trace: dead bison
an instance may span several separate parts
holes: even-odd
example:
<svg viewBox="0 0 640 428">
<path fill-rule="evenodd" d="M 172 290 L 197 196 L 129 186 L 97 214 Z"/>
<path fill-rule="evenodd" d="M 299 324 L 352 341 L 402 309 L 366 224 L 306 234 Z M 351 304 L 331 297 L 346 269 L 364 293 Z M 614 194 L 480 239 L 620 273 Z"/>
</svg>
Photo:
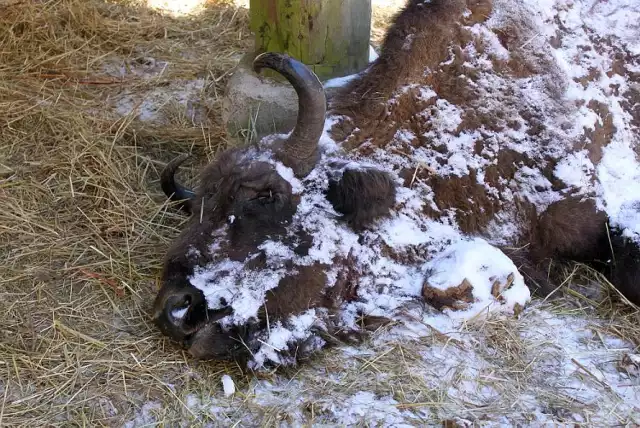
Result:
<svg viewBox="0 0 640 428">
<path fill-rule="evenodd" d="M 455 82 L 464 57 L 445 62 L 449 54 L 461 55 L 460 46 L 470 37 L 464 27 L 484 20 L 491 13 L 491 2 L 474 0 L 426 1 L 411 0 L 396 18 L 385 39 L 379 59 L 331 99 L 328 107 L 343 119 L 331 132 L 345 151 L 334 159 L 320 152 L 319 141 L 324 129 L 327 104 L 322 84 L 306 66 L 287 56 L 268 52 L 255 58 L 254 69 L 271 68 L 286 77 L 299 95 L 298 123 L 288 136 L 263 141 L 259 146 L 235 148 L 224 152 L 202 171 L 196 191 L 184 188 L 173 179 L 184 155 L 169 163 L 162 175 L 162 189 L 172 200 L 179 201 L 191 217 L 181 234 L 169 248 L 164 264 L 160 289 L 154 304 L 154 320 L 160 330 L 200 358 L 242 358 L 254 354 L 264 341 L 264 331 L 276 330 L 278 323 L 311 309 L 319 311 L 297 322 L 311 329 L 314 316 L 323 316 L 325 338 L 337 332 L 328 330 L 335 308 L 358 298 L 358 277 L 364 273 L 354 266 L 353 257 L 369 258 L 366 252 L 358 256 L 344 249 L 325 257 L 321 241 L 326 238 L 334 246 L 342 245 L 332 235 L 331 224 L 323 230 L 304 222 L 312 204 L 327 212 L 312 222 L 336 216 L 353 232 L 352 244 L 366 247 L 367 227 L 403 208 L 397 204 L 397 184 L 403 182 L 405 190 L 420 185 L 434 198 L 420 213 L 421 218 L 454 215 L 464 234 L 491 235 L 490 222 L 506 213 L 523 219 L 517 243 L 500 247 L 515 261 L 533 286 L 545 293 L 553 288 L 552 262 L 581 261 L 602 270 L 626 297 L 640 304 L 640 249 L 609 224 L 607 217 L 590 197 L 568 195 L 540 210 L 524 198 L 512 197 L 506 202 L 500 198 L 510 190 L 506 185 L 491 193 L 478 184 L 478 171 L 473 170 L 466 175 L 422 175 L 420 168 L 401 166 L 385 170 L 349 160 L 350 151 L 363 159 L 392 150 L 386 146 L 404 120 L 419 129 L 432 126 L 413 110 L 425 106 L 399 101 L 387 103 L 402 86 L 414 82 L 428 84 L 461 103 L 474 101 L 459 90 L 464 81 Z M 531 169 L 547 162 L 506 150 L 482 173 L 485 179 L 500 184 L 514 179 L 518 164 Z M 297 334 L 294 324 L 283 343 L 296 355 L 314 347 L 313 338 Z M 447 151 L 435 140 L 409 140 L 400 154 L 409 154 L 419 144 L 427 146 L 436 157 Z M 414 264 L 426 258 L 427 252 L 399 253 L 385 246 L 381 251 Z M 213 285 L 207 295 L 193 284 L 199 280 Z M 471 107 L 464 117 L 470 126 L 479 121 Z M 263 294 L 255 290 L 263 283 L 273 283 Z M 242 296 L 242 305 L 231 305 L 236 296 Z M 535 111 L 521 114 L 535 120 Z M 486 120 L 481 125 L 488 129 L 495 125 Z"/>
<path fill-rule="evenodd" d="M 257 72 L 268 67 L 284 75 L 295 89 L 299 98 L 299 110 L 297 124 L 289 136 L 260 147 L 233 148 L 223 153 L 202 172 L 198 188 L 195 192 L 177 183 L 174 178 L 177 167 L 187 158 L 182 155 L 169 163 L 163 172 L 161 180 L 164 192 L 192 215 L 182 233 L 171 246 L 165 259 L 161 288 L 154 305 L 154 320 L 163 333 L 184 345 L 194 355 L 201 358 L 220 358 L 234 356 L 246 351 L 252 329 L 259 331 L 268 322 L 273 322 L 311 307 L 337 307 L 351 292 L 346 283 L 327 292 L 326 266 L 315 264 L 289 270 L 267 294 L 264 307 L 252 325 L 232 326 L 225 330 L 216 322 L 232 313 L 223 298 L 218 309 L 209 308 L 203 292 L 192 285 L 189 279 L 196 268 L 208 266 L 221 253 L 232 262 L 242 263 L 244 268 L 255 271 L 265 268 L 268 262 L 260 246 L 267 240 L 281 242 L 293 247 L 296 254 L 303 255 L 310 245 L 310 237 L 302 231 L 289 232 L 288 227 L 299 203 L 299 196 L 293 194 L 289 179 L 305 177 L 312 171 L 320 157 L 318 141 L 323 131 L 326 103 L 323 87 L 317 77 L 303 64 L 285 55 L 266 53 L 255 58 L 253 65 Z M 352 167 L 347 163 L 334 162 L 328 169 L 326 198 L 353 228 L 360 230 L 376 219 L 388 214 L 395 201 L 395 183 L 386 172 L 374 168 Z M 293 177 L 284 178 L 277 167 L 289 167 Z M 213 253 L 210 247 L 214 241 L 217 246 Z"/>
</svg>

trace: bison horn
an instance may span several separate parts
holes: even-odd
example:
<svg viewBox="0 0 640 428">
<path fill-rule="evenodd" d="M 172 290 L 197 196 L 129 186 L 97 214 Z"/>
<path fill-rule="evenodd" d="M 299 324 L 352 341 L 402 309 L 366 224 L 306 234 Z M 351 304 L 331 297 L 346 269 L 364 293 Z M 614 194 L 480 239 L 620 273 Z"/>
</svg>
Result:
<svg viewBox="0 0 640 428">
<path fill-rule="evenodd" d="M 161 174 L 161 186 L 164 193 L 168 197 L 173 201 L 182 201 L 180 207 L 190 215 L 192 212 L 192 201 L 196 194 L 191 190 L 184 187 L 175 181 L 175 177 L 176 169 L 191 155 L 187 154 L 183 154 L 173 159 L 166 165 Z"/>
<path fill-rule="evenodd" d="M 286 78 L 296 91 L 298 98 L 298 112 L 296 125 L 291 134 L 285 142 L 279 155 L 281 161 L 287 166 L 292 168 L 295 175 L 300 178 L 308 175 L 315 166 L 320 157 L 318 142 L 323 132 L 327 105 L 323 86 L 316 74 L 307 66 L 285 54 L 266 52 L 256 57 L 253 62 L 253 69 L 258 74 L 262 69 L 267 68 L 274 70 Z"/>
</svg>

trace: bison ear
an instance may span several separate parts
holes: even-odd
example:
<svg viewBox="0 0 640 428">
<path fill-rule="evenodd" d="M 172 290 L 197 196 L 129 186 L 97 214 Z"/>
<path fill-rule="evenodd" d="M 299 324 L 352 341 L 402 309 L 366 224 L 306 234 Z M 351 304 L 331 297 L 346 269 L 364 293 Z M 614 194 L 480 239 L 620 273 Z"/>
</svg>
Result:
<svg viewBox="0 0 640 428">
<path fill-rule="evenodd" d="M 377 219 L 388 216 L 395 203 L 396 197 L 396 191 L 395 184 L 392 178 L 387 172 L 374 168 L 354 168 L 346 167 L 341 174 L 332 171 L 329 175 L 329 185 L 325 196 L 337 212 L 341 213 L 351 228 L 357 231 L 363 229 Z"/>
</svg>

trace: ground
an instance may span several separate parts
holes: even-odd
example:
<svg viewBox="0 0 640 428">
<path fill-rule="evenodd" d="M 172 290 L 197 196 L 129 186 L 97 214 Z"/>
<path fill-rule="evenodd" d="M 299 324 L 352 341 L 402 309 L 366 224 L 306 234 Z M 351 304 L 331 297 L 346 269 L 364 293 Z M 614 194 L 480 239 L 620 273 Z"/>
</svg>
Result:
<svg viewBox="0 0 640 428">
<path fill-rule="evenodd" d="M 621 301 L 601 277 L 581 266 L 567 272 L 566 297 L 551 301 L 536 300 L 518 317 L 493 317 L 460 325 L 431 308 L 407 307 L 405 324 L 382 327 L 364 346 L 335 349 L 322 353 L 299 369 L 242 374 L 235 365 L 194 361 L 159 335 L 150 323 L 148 313 L 163 252 L 185 218 L 168 207 L 158 185 L 158 171 L 173 155 L 191 150 L 196 156 L 190 174 L 229 144 L 219 114 L 224 85 L 233 66 L 250 45 L 246 9 L 230 3 L 206 2 L 194 16 L 160 13 L 131 1 L 64 0 L 38 1 L 0 1 L 0 269 L 0 392 L 0 426 L 139 426 L 160 425 L 230 426 L 328 424 L 364 426 L 438 425 L 455 420 L 457 424 L 532 425 L 551 422 L 604 425 L 638 425 L 640 386 L 637 355 L 640 342 L 638 309 Z M 389 22 L 389 10 L 376 3 L 373 46 L 378 46 L 384 28 Z M 235 382 L 235 393 L 227 395 L 229 382 L 225 375 Z"/>
</svg>

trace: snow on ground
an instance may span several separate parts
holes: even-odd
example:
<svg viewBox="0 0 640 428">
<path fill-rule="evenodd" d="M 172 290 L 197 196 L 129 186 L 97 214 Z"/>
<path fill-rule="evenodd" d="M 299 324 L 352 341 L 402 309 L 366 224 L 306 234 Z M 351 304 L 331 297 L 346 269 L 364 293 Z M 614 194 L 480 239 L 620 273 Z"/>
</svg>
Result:
<svg viewBox="0 0 640 428">
<path fill-rule="evenodd" d="M 182 426 L 188 426 L 198 419 L 205 426 L 274 424 L 293 427 L 311 424 L 315 426 L 441 426 L 441 420 L 456 418 L 485 426 L 535 426 L 576 423 L 597 426 L 640 423 L 640 377 L 620 367 L 622 355 L 634 352 L 633 347 L 604 332 L 606 326 L 578 315 L 554 313 L 551 307 L 532 307 L 519 319 L 503 324 L 460 327 L 436 313 L 413 310 L 414 321 L 381 333 L 367 346 L 335 348 L 320 359 L 301 367 L 294 377 L 274 376 L 267 379 L 254 378 L 232 397 L 227 397 L 221 384 L 204 393 L 185 392 Z M 148 403 L 128 428 L 152 422 L 154 409 L 158 421 L 162 420 L 163 411 L 159 403 Z"/>
<path fill-rule="evenodd" d="M 365 348 L 341 348 L 327 352 L 336 370 L 326 374 L 324 366 L 304 366 L 296 379 L 255 380 L 228 399 L 221 394 L 186 399 L 190 412 L 220 421 L 251 423 L 268 413 L 292 427 L 312 420 L 321 424 L 373 424 L 409 426 L 456 416 L 493 425 L 520 424 L 534 426 L 554 421 L 605 425 L 628 422 L 639 423 L 640 381 L 617 367 L 625 353 L 637 353 L 637 349 L 602 332 L 605 328 L 584 317 L 554 314 L 550 308 L 527 308 L 519 320 L 513 320 L 514 307 L 530 301 L 524 280 L 510 260 L 486 240 L 461 235 L 452 215 L 438 220 L 424 218 L 423 206 L 433 204 L 433 194 L 422 186 L 400 188 L 397 208 L 390 219 L 380 221 L 375 229 L 358 236 L 338 220 L 338 215 L 322 195 L 328 172 L 336 173 L 330 149 L 312 174 L 295 185 L 304 190 L 291 230 L 303 230 L 314 236 L 313 245 L 307 256 L 293 256 L 290 247 L 266 246 L 270 268 L 258 275 L 221 257 L 190 279 L 193 285 L 203 290 L 213 308 L 224 299 L 236 312 L 220 322 L 224 324 L 245 322 L 255 316 L 265 294 L 284 274 L 283 261 L 291 259 L 298 267 L 352 256 L 360 273 L 359 300 L 343 306 L 339 325 L 353 327 L 359 314 L 389 317 L 399 323 Z M 507 112 L 521 126 L 500 132 L 487 130 L 453 133 L 462 120 L 462 109 L 446 100 L 435 100 L 436 95 L 429 87 L 417 87 L 426 102 L 434 99 L 429 118 L 433 126 L 428 137 L 445 145 L 448 155 L 421 147 L 411 158 L 388 152 L 376 152 L 368 159 L 351 159 L 351 168 L 364 161 L 391 172 L 400 184 L 399 168 L 425 165 L 436 174 L 464 176 L 471 169 L 479 170 L 478 181 L 484 185 L 482 171 L 491 164 L 490 158 L 474 153 L 475 143 L 483 139 L 487 153 L 504 146 L 537 159 L 546 154 L 563 159 L 554 169 L 556 176 L 580 193 L 594 193 L 615 224 L 624 228 L 630 237 L 640 233 L 640 167 L 635 154 L 638 136 L 623 95 L 634 88 L 624 76 L 612 73 L 612 46 L 637 56 L 640 37 L 637 21 L 640 5 L 622 0 L 603 2 L 560 0 L 532 1 L 496 0 L 490 20 L 471 29 L 486 47 L 466 65 L 481 76 L 475 84 L 489 111 L 507 100 L 530 106 L 545 119 L 546 132 L 533 138 L 519 111 Z M 493 72 L 491 58 L 509 58 L 493 30 L 511 19 L 527 21 L 530 34 L 525 47 L 548 71 L 509 80 Z M 311 327 L 324 326 L 318 312 L 312 310 L 276 324 L 263 334 L 251 367 L 260 368 L 267 362 L 286 364 L 291 361 L 277 352 L 291 341 L 312 337 Z M 467 310 L 438 312 L 417 306 L 425 282 L 438 289 L 459 285 L 465 280 L 471 283 L 475 300 Z M 562 197 L 537 168 L 522 167 L 515 176 L 515 185 L 501 191 L 501 198 L 524 194 L 541 209 Z M 585 129 L 594 130 L 604 122 L 590 105 L 595 101 L 605 106 L 614 126 L 610 142 L 602 148 L 602 155 L 597 164 L 575 146 Z M 396 387 L 377 395 L 377 387 L 398 374 L 388 366 L 377 369 L 387 351 L 401 364 L 398 349 L 411 348 L 410 376 L 395 380 Z M 489 321 L 481 330 L 466 323 L 487 308 L 506 314 L 500 324 Z M 506 220 L 493 228 L 504 233 L 493 240 L 494 244 L 515 236 L 518 225 Z M 493 283 L 506 283 L 511 274 L 511 286 L 497 298 L 492 292 Z M 623 66 L 628 73 L 639 73 L 640 61 L 631 56 Z M 409 129 L 401 129 L 394 139 L 399 143 L 416 138 Z M 325 132 L 320 145 L 335 150 L 338 146 Z M 514 349 L 491 345 L 492 340 L 513 342 Z M 427 338 L 445 336 L 445 343 L 424 343 Z M 560 101 L 549 95 L 555 91 L 564 94 Z M 512 91 L 509 99 L 494 88 Z M 550 45 L 550 39 L 560 34 L 559 41 Z M 416 87 L 399 88 L 399 95 Z M 240 404 L 242 399 L 251 402 L 248 408 Z M 345 84 L 345 78 L 328 86 Z M 407 391 L 397 386 L 408 382 Z M 343 388 L 350 378 L 352 387 Z M 464 49 L 473 54 L 473 45 Z"/>
<path fill-rule="evenodd" d="M 176 16 L 181 16 L 185 15 L 196 14 L 204 10 L 207 0 L 146 0 L 147 6 L 154 9 Z"/>
<path fill-rule="evenodd" d="M 207 79 L 177 79 L 161 86 L 155 86 L 156 81 L 164 78 L 167 70 L 172 64 L 150 57 L 143 56 L 132 60 L 113 60 L 103 71 L 105 75 L 113 78 L 139 82 L 134 89 L 120 92 L 105 101 L 119 116 L 127 116 L 131 115 L 138 120 L 143 122 L 161 124 L 167 124 L 169 117 L 181 116 L 197 126 L 205 125 L 208 121 L 207 112 L 212 106 L 205 92 L 207 87 Z"/>
<path fill-rule="evenodd" d="M 185 117 L 197 125 L 203 124 L 207 121 L 203 98 L 205 83 L 204 78 L 195 80 L 179 81 L 172 82 L 169 88 L 154 88 L 141 95 L 139 91 L 126 92 L 119 95 L 115 101 L 115 111 L 124 117 L 132 113 L 139 121 L 160 123 L 164 120 L 162 113 L 163 109 L 175 107 L 184 113 Z"/>
</svg>

